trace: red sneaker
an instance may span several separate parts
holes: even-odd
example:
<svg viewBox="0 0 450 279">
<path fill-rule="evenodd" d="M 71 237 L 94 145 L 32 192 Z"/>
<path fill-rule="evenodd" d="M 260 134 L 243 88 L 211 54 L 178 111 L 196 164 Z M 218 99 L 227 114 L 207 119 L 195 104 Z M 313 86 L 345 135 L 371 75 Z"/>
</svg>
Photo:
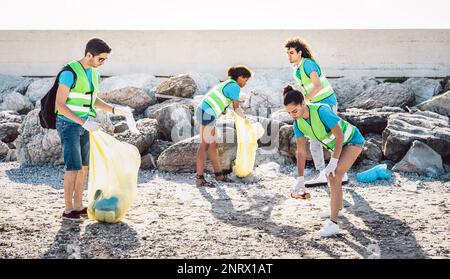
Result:
<svg viewBox="0 0 450 279">
<path fill-rule="evenodd" d="M 87 208 L 85 207 L 81 210 L 73 210 L 72 212 L 80 215 L 81 216 L 87 216 Z"/>
<path fill-rule="evenodd" d="M 71 213 L 66 213 L 65 210 L 62 215 L 62 218 L 65 220 L 78 221 L 82 220 L 80 218 L 80 214 L 76 213 L 73 211 L 69 212 Z"/>
</svg>

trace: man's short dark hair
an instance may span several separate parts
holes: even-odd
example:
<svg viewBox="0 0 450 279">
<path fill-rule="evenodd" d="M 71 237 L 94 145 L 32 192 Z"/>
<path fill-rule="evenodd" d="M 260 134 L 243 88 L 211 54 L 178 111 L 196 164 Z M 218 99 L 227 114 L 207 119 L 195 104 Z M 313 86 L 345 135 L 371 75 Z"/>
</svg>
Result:
<svg viewBox="0 0 450 279">
<path fill-rule="evenodd" d="M 101 39 L 97 38 L 92 38 L 94 39 L 89 40 L 87 44 L 86 43 L 85 55 L 87 55 L 87 53 L 91 53 L 94 56 L 96 56 L 102 53 L 110 53 L 112 49 L 108 46 L 108 44 Z"/>
</svg>

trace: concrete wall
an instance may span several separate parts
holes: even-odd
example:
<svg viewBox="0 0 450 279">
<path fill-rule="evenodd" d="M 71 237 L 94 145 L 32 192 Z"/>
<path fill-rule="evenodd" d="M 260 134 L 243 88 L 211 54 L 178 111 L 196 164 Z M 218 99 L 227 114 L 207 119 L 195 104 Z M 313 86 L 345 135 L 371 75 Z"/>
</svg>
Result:
<svg viewBox="0 0 450 279">
<path fill-rule="evenodd" d="M 65 62 L 83 57 L 85 43 L 92 37 L 102 37 L 114 49 L 110 59 L 102 68 L 102 75 L 113 75 L 143 72 L 159 75 L 171 75 L 189 71 L 209 72 L 223 78 L 226 66 L 239 63 L 246 64 L 255 70 L 262 69 L 285 69 L 289 66 L 282 43 L 289 36 L 301 36 L 307 39 L 317 55 L 316 57 L 326 74 L 331 77 L 346 76 L 366 76 L 389 77 L 413 76 L 442 77 L 450 74 L 450 30 L 293 30 L 287 31 L 259 30 L 257 31 L 0 31 L 0 73 L 33 76 L 53 76 Z"/>
</svg>

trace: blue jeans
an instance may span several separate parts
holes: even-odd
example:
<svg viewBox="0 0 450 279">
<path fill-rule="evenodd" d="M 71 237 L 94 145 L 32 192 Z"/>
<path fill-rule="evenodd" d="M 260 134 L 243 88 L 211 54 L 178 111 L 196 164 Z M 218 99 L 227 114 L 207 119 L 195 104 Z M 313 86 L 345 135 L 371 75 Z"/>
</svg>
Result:
<svg viewBox="0 0 450 279">
<path fill-rule="evenodd" d="M 89 136 L 89 132 L 83 128 L 80 124 L 68 122 L 57 117 L 56 122 L 56 128 L 61 140 L 62 149 L 63 149 L 65 168 L 66 166 L 66 171 L 72 171 L 81 170 L 82 166 L 89 166 L 89 153 L 90 149 Z"/>
</svg>

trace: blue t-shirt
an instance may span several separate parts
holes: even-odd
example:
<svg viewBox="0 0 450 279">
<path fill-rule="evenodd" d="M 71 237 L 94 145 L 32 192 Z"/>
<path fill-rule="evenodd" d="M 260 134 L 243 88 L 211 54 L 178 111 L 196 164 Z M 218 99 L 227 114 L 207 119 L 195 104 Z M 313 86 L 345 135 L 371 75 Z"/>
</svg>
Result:
<svg viewBox="0 0 450 279">
<path fill-rule="evenodd" d="M 316 62 L 311 59 L 306 59 L 304 63 L 303 64 L 304 69 L 306 74 L 310 77 L 312 72 L 316 72 L 319 77 L 321 75 L 321 71 L 319 66 Z M 329 105 L 332 106 L 336 106 L 337 104 L 337 99 L 335 94 L 332 94 L 332 95 L 320 101 L 320 103 L 324 103 Z M 296 70 L 296 75 L 299 79 L 300 77 L 300 69 L 299 66 Z M 306 58 L 301 58 L 304 59 Z"/>
<path fill-rule="evenodd" d="M 223 92 L 226 97 L 236 101 L 240 100 L 239 99 L 240 91 L 240 87 L 237 83 L 233 82 L 230 82 L 223 88 Z M 209 104 L 204 101 L 203 101 L 200 106 L 204 113 L 207 113 L 214 116 L 214 111 L 213 113 L 212 109 Z"/>
<path fill-rule="evenodd" d="M 70 71 L 63 71 L 60 75 L 58 80 L 59 84 L 63 84 L 70 88 L 74 85 L 75 78 L 73 73 Z M 92 81 L 92 72 L 91 68 L 89 68 L 85 70 L 90 84 L 91 92 L 92 90 L 93 92 L 94 88 Z M 58 117 L 66 121 L 74 123 L 73 121 L 66 117 L 62 115 L 58 115 Z M 89 118 L 86 116 L 81 118 L 85 120 Z"/>
<path fill-rule="evenodd" d="M 324 124 L 327 132 L 330 132 L 333 127 L 339 122 L 340 118 L 334 113 L 330 107 L 326 106 L 323 106 L 318 109 L 319 116 Z M 358 129 L 355 126 L 355 132 L 353 136 L 348 143 L 349 144 L 355 144 L 361 146 L 365 145 L 364 144 L 364 138 Z M 304 134 L 300 131 L 296 121 L 294 121 L 293 127 L 295 136 L 297 139 L 302 137 Z M 311 125 L 310 118 L 309 118 L 305 120 L 307 121 L 307 123 Z"/>
<path fill-rule="evenodd" d="M 330 107 L 326 106 L 321 106 L 318 111 L 319 116 L 324 124 L 327 132 L 331 131 L 332 128 L 339 122 L 340 118 L 334 113 Z M 294 131 L 296 138 L 300 138 L 303 136 L 303 132 L 300 131 L 296 121 L 294 121 Z M 307 123 L 311 125 L 310 118 L 306 119 L 305 119 Z"/>
</svg>

